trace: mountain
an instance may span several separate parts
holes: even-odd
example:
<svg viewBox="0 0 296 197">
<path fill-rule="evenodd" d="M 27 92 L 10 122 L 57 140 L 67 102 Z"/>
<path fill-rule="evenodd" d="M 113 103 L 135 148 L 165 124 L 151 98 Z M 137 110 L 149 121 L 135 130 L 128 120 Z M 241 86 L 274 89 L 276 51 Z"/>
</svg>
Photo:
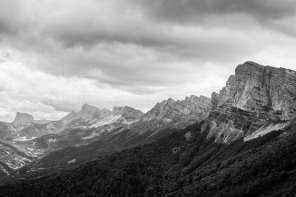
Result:
<svg viewBox="0 0 296 197">
<path fill-rule="evenodd" d="M 149 111 L 137 122 L 131 126 L 131 131 L 137 133 L 144 133 L 148 131 L 153 131 L 152 135 L 156 134 L 156 133 L 165 128 L 178 128 L 176 129 L 184 128 L 189 125 L 201 120 L 207 116 L 210 110 L 211 106 L 211 99 L 204 96 L 198 97 L 193 95 L 184 99 L 186 100 L 178 100 L 176 101 L 172 99 L 165 100 L 157 104 Z"/>
<path fill-rule="evenodd" d="M 81 119 L 86 120 L 84 121 L 90 120 L 96 118 L 103 118 L 111 115 L 111 111 L 110 111 L 106 109 L 101 109 L 101 110 L 95 107 L 88 104 L 84 104 L 79 112 L 72 112 L 70 113 L 65 117 L 60 120 L 64 123 L 62 124 L 66 124 L 74 120 Z"/>
<path fill-rule="evenodd" d="M 119 151 L 128 148 L 152 142 L 169 135 L 178 129 L 184 128 L 189 125 L 198 122 L 207 117 L 211 107 L 211 99 L 203 96 L 197 97 L 193 95 L 182 100 L 177 100 L 169 99 L 155 105 L 151 110 L 144 114 L 138 110 L 128 107 L 114 107 L 112 111 L 112 115 L 102 119 L 83 122 L 83 125 L 89 125 L 87 130 L 77 129 L 62 132 L 61 134 L 65 134 L 63 138 L 58 138 L 52 135 L 49 139 L 44 139 L 46 136 L 32 140 L 36 148 L 40 145 L 41 138 L 43 146 L 46 140 L 54 141 L 54 143 L 49 143 L 51 148 L 62 145 L 59 143 L 63 141 L 64 147 L 72 145 L 72 147 L 61 149 L 63 147 L 55 148 L 60 150 L 48 154 L 35 163 L 27 167 L 32 170 L 42 168 L 46 169 L 55 167 L 60 168 L 67 166 L 69 161 L 77 161 L 72 165 L 77 165 L 94 159 L 101 155 L 109 154 L 115 151 Z"/>
<path fill-rule="evenodd" d="M 138 121 L 142 116 L 144 113 L 139 110 L 137 110 L 133 108 L 127 106 L 121 107 L 114 106 L 112 110 L 113 111 L 104 111 L 103 115 L 100 115 L 99 118 L 95 119 L 96 120 L 91 121 L 91 127 L 93 127 L 97 128 L 101 126 L 114 123 L 116 124 L 120 124 L 129 125 L 133 123 Z"/>
<path fill-rule="evenodd" d="M 234 107 L 247 111 L 256 112 L 263 112 L 273 119 L 288 120 L 296 116 L 296 72 L 288 69 L 271 67 L 272 66 L 263 66 L 253 62 L 247 62 L 240 65 L 235 69 L 235 75 L 230 76 L 225 87 L 220 92 L 218 99 L 217 108 L 225 104 L 229 104 Z"/>
<path fill-rule="evenodd" d="M 52 121 L 44 120 L 34 120 L 34 118 L 32 115 L 25 113 L 17 112 L 14 121 L 10 123 L 4 122 L 0 122 L 0 139 L 5 140 L 12 141 L 10 140 L 21 141 L 29 140 L 33 138 L 34 138 L 54 132 L 49 126 L 52 124 Z"/>
<path fill-rule="evenodd" d="M 2 152 L 2 156 L 0 158 L 2 172 L 11 172 L 34 161 L 39 157 L 39 158 L 53 151 L 70 146 L 77 146 L 90 143 L 98 139 L 101 134 L 105 132 L 109 132 L 114 129 L 126 126 L 140 119 L 143 114 L 141 111 L 128 107 L 114 107 L 112 112 L 106 109 L 101 110 L 93 106 L 86 104 L 84 104 L 79 112 L 72 112 L 62 119 L 57 121 L 36 121 L 33 116 L 25 113 L 17 112 L 15 120 L 11 123 L 0 122 L 0 136 L 2 144 L 0 147 L 0 152 Z M 11 147 L 15 147 L 12 151 Z M 22 152 L 22 155 L 17 153 Z"/>
<path fill-rule="evenodd" d="M 105 109 L 100 109 L 86 104 L 82 106 L 80 111 L 70 113 L 59 121 L 55 121 L 45 124 L 35 124 L 27 127 L 18 132 L 19 137 L 12 140 L 19 145 L 31 149 L 36 150 L 40 156 L 44 155 L 50 152 L 71 146 L 77 146 L 86 145 L 99 139 L 102 137 L 113 136 L 112 130 L 124 130 L 129 127 L 129 125 L 139 120 L 143 114 L 143 112 L 127 106 L 123 107 L 113 107 L 112 111 Z M 32 135 L 31 130 L 38 131 L 38 135 Z"/>
<path fill-rule="evenodd" d="M 34 117 L 31 115 L 30 114 L 17 112 L 15 119 L 12 123 L 12 124 L 17 125 L 29 125 L 33 123 L 34 123 Z"/>
<path fill-rule="evenodd" d="M 234 141 L 243 139 L 245 141 L 251 140 L 267 134 L 276 130 L 282 130 L 290 126 L 291 122 L 282 115 L 276 116 L 280 112 L 276 109 L 266 107 L 276 102 L 280 102 L 284 103 L 286 97 L 278 98 L 274 101 L 276 93 L 275 82 L 284 83 L 275 79 L 285 74 L 286 72 L 289 80 L 286 79 L 288 85 L 283 86 L 281 90 L 281 95 L 289 95 L 292 100 L 293 92 L 290 87 L 295 83 L 294 71 L 267 66 L 263 66 L 252 62 L 246 62 L 236 68 L 234 75 L 230 76 L 225 87 L 218 93 L 212 93 L 211 99 L 203 96 L 198 97 L 194 96 L 187 97 L 183 100 L 178 100 L 168 99 L 156 104 L 153 108 L 139 118 L 135 123 L 121 127 L 110 127 L 110 125 L 102 127 L 102 122 L 105 123 L 111 120 L 103 121 L 101 120 L 92 125 L 101 126 L 99 130 L 91 131 L 90 135 L 80 139 L 88 139 L 95 136 L 98 141 L 88 145 L 74 148 L 73 153 L 68 153 L 67 161 L 50 154 L 42 159 L 46 165 L 48 161 L 57 159 L 64 163 L 74 159 L 79 160 L 80 154 L 87 152 L 90 158 L 96 157 L 100 154 L 106 153 L 154 141 L 170 134 L 176 130 L 184 129 L 189 125 L 205 120 L 201 128 L 202 132 L 208 129 L 207 138 L 215 137 L 215 143 L 224 143 L 229 144 Z M 271 103 L 255 108 L 251 106 L 260 99 L 256 95 L 266 95 L 265 101 L 270 99 Z M 290 106 L 289 110 L 293 111 L 291 100 L 289 100 Z M 287 114 L 284 108 L 282 114 Z M 61 150 L 60 155 L 64 155 L 63 150 Z M 269 77 L 264 77 L 267 72 Z M 242 105 L 243 101 L 246 104 Z M 42 165 L 43 162 L 38 163 Z"/>
<path fill-rule="evenodd" d="M 168 99 L 158 103 L 145 114 L 130 107 L 114 107 L 111 111 L 84 105 L 80 112 L 72 112 L 60 121 L 62 130 L 58 133 L 46 135 L 22 143 L 47 152 L 38 161 L 33 160 L 19 170 L 7 179 L 2 179 L 0 190 L 3 194 L 12 195 L 38 196 L 42 190 L 42 196 L 53 195 L 61 196 L 70 195 L 83 195 L 87 196 L 99 194 L 103 196 L 284 196 L 296 196 L 295 160 L 296 120 L 296 72 L 288 69 L 265 66 L 252 62 L 246 62 L 236 67 L 234 75 L 230 76 L 226 84 L 219 93 L 212 92 L 211 98 L 191 96 L 181 100 Z M 11 169 L 0 163 L 3 175 Z"/>
<path fill-rule="evenodd" d="M 112 115 L 115 116 L 120 116 L 122 117 L 121 121 L 122 121 L 126 124 L 131 124 L 138 121 L 144 114 L 142 111 L 133 109 L 133 108 L 126 106 L 122 107 L 114 106 L 112 110 Z"/>
<path fill-rule="evenodd" d="M 5 142 L 7 141 L 0 140 L 0 172 L 2 171 L 6 175 L 8 175 L 12 173 L 16 170 L 24 166 L 29 164 L 34 160 L 36 159 L 39 153 L 39 152 L 32 149 L 27 149 L 23 147 L 16 145 L 18 144 L 11 143 Z"/>
<path fill-rule="evenodd" d="M 221 90 L 219 94 L 215 93 L 212 94 L 212 98 L 213 108 L 209 116 L 211 120 L 205 127 L 208 126 L 212 128 L 210 134 L 216 136 L 216 140 L 221 142 L 228 143 L 241 138 L 248 140 L 264 135 L 274 130 L 279 130 L 289 125 L 290 121 L 296 114 L 296 72 L 288 69 L 265 66 L 252 62 L 245 62 L 244 64 L 238 65 L 235 71 L 235 75 L 231 75 L 228 80 L 225 87 Z"/>
</svg>

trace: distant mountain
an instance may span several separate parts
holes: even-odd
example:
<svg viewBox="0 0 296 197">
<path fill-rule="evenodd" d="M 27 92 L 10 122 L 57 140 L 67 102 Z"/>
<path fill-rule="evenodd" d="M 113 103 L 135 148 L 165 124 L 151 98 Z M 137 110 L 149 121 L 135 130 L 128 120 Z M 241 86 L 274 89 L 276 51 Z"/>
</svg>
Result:
<svg viewBox="0 0 296 197">
<path fill-rule="evenodd" d="M 92 143 L 85 147 L 84 146 L 75 148 L 72 153 L 68 154 L 68 160 L 76 159 L 80 157 L 80 152 L 88 151 L 90 159 L 99 153 L 110 152 L 154 141 L 197 122 L 204 121 L 201 127 L 201 132 L 207 131 L 207 138 L 215 137 L 215 143 L 229 144 L 237 140 L 242 140 L 247 141 L 261 137 L 268 134 L 273 131 L 283 130 L 290 127 L 293 116 L 293 113 L 296 109 L 294 105 L 296 102 L 296 72 L 287 69 L 264 66 L 251 62 L 247 62 L 238 66 L 235 71 L 235 75 L 230 76 L 225 87 L 218 93 L 213 93 L 211 99 L 203 96 L 198 97 L 194 96 L 187 97 L 183 100 L 178 100 L 168 99 L 156 104 L 154 107 L 145 114 L 139 113 L 134 123 L 130 124 L 125 121 L 122 121 L 126 124 L 119 124 L 118 120 L 125 120 L 122 112 L 120 117 L 118 111 L 122 111 L 114 108 L 110 116 L 102 119 L 98 118 L 91 121 L 83 121 L 77 122 L 87 128 L 94 128 L 84 133 L 80 130 L 73 130 L 68 133 L 74 132 L 80 134 L 75 136 Z M 44 161 L 50 160 L 50 154 Z M 62 149 L 60 155 L 64 154 Z M 94 139 L 99 141 L 93 142 Z"/>
<path fill-rule="evenodd" d="M 76 162 L 72 165 L 76 165 L 96 158 L 100 155 L 109 154 L 115 151 L 119 151 L 123 149 L 143 144 L 152 142 L 170 134 L 176 130 L 185 128 L 187 126 L 199 122 L 207 117 L 212 107 L 211 99 L 203 96 L 198 97 L 194 96 L 184 98 L 184 100 L 177 100 L 169 99 L 157 104 L 149 111 L 145 114 L 129 107 L 114 107 L 112 111 L 112 115 L 104 119 L 100 119 L 91 121 L 83 121 L 78 123 L 85 125 L 89 123 L 88 129 L 84 131 L 81 129 L 70 130 L 66 132 L 65 138 L 59 140 L 56 136 L 52 136 L 46 140 L 55 140 L 55 143 L 49 145 L 54 146 L 59 145 L 61 141 L 68 146 L 74 143 L 69 142 L 69 136 L 75 140 L 75 144 L 81 144 L 85 141 L 84 145 L 67 148 L 51 153 L 40 159 L 38 163 L 32 165 L 31 168 L 33 169 L 65 166 L 70 161 L 75 160 Z M 40 137 L 31 142 L 36 142 L 34 146 L 38 146 Z"/>
<path fill-rule="evenodd" d="M 80 118 L 86 121 L 91 120 L 95 118 L 103 118 L 111 115 L 112 113 L 112 112 L 106 109 L 99 109 L 95 107 L 88 104 L 84 104 L 81 109 L 81 111 L 77 112 L 72 112 L 65 117 L 61 119 L 62 123 L 65 124 L 66 124 L 72 121 Z"/>
<path fill-rule="evenodd" d="M 112 112 L 106 109 L 100 109 L 86 104 L 84 104 L 79 112 L 72 112 L 60 120 L 56 121 L 36 121 L 33 116 L 25 113 L 17 113 L 14 121 L 11 123 L 0 122 L 0 139 L 5 144 L 22 149 L 23 154 L 31 156 L 34 158 L 39 157 L 52 151 L 70 146 L 77 146 L 90 143 L 98 139 L 101 134 L 106 133 L 118 128 L 122 128 L 131 124 L 139 120 L 144 113 L 131 107 L 114 107 Z M 13 160 L 20 160 L 18 154 L 9 154 L 9 148 L 0 145 L 0 151 L 4 151 L 5 154 L 0 158 L 0 161 L 8 170 L 10 165 L 9 162 Z M 33 161 L 35 159 L 26 160 L 27 164 Z M 14 170 L 24 165 L 18 165 L 18 167 L 9 170 Z M 7 154 L 7 158 L 3 156 Z"/>
<path fill-rule="evenodd" d="M 31 115 L 30 114 L 17 112 L 15 119 L 12 123 L 12 124 L 17 125 L 29 125 L 34 123 L 34 117 Z"/>
<path fill-rule="evenodd" d="M 50 134 L 58 134 L 67 131 L 75 129 L 82 129 L 86 130 L 92 128 L 98 128 L 102 126 L 113 124 L 117 124 L 115 127 L 126 125 L 128 125 L 137 121 L 138 121 L 143 114 L 144 113 L 140 111 L 129 107 L 114 107 L 112 111 L 105 109 L 99 109 L 90 105 L 84 104 L 79 112 L 72 112 L 60 120 L 56 121 L 40 120 L 34 120 L 34 118 L 31 114 L 17 112 L 15 120 L 11 123 L 0 122 L 0 128 L 2 128 L 0 132 L 0 139 L 8 138 L 12 139 L 16 141 L 23 141 L 39 137 Z"/>
<path fill-rule="evenodd" d="M 131 124 L 138 121 L 144 113 L 139 110 L 126 106 L 124 107 L 113 107 L 112 111 L 105 109 L 100 109 L 86 104 L 84 104 L 79 112 L 71 112 L 65 117 L 58 121 L 40 121 L 34 121 L 33 116 L 22 113 L 17 113 L 16 120 L 12 123 L 8 123 L 0 122 L 0 132 L 5 143 L 24 148 L 24 152 L 30 155 L 34 152 L 36 157 L 39 157 L 52 151 L 64 148 L 70 146 L 79 146 L 88 144 L 99 139 L 101 135 L 112 135 L 110 132 L 117 129 L 126 129 Z M 6 158 L 3 157 L 1 161 L 7 163 Z"/>
</svg>

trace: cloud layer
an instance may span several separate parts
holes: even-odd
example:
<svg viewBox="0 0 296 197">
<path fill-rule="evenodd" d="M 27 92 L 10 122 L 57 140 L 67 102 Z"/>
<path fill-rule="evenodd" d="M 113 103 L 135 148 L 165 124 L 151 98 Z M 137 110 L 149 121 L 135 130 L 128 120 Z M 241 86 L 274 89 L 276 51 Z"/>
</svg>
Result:
<svg viewBox="0 0 296 197">
<path fill-rule="evenodd" d="M 150 108 L 157 102 L 170 97 L 177 99 L 193 94 L 197 95 L 204 94 L 209 96 L 212 91 L 217 91 L 223 86 L 229 75 L 233 73 L 236 65 L 249 60 L 268 65 L 286 67 L 296 70 L 296 59 L 293 54 L 296 44 L 295 14 L 296 4 L 293 0 L 278 1 L 274 0 L 255 1 L 229 0 L 156 0 L 152 1 L 140 0 L 63 0 L 25 0 L 0 0 L 0 78 L 1 109 L 0 120 L 12 120 L 15 111 L 23 111 L 32 113 L 38 118 L 57 119 L 72 110 L 76 110 L 85 102 L 101 107 L 110 108 L 114 105 L 127 105 L 146 110 Z"/>
</svg>

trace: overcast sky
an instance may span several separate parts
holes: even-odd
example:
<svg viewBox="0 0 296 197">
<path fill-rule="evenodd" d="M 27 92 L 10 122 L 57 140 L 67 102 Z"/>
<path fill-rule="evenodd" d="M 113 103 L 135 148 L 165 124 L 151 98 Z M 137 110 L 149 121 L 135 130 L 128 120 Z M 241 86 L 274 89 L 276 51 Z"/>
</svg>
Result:
<svg viewBox="0 0 296 197">
<path fill-rule="evenodd" d="M 113 105 L 121 106 L 126 105 L 146 111 L 162 100 L 169 98 L 180 99 L 190 95 L 202 95 L 209 96 L 214 91 L 218 92 L 225 84 L 227 79 L 237 65 L 250 60 L 265 65 L 290 68 L 296 70 L 296 1 L 289 0 L 143 0 L 0 0 L 0 121 L 12 121 L 17 111 L 33 114 L 36 119 L 58 119 L 73 110 L 79 110 L 82 104 L 87 103 L 98 107 L 111 109 Z"/>
</svg>

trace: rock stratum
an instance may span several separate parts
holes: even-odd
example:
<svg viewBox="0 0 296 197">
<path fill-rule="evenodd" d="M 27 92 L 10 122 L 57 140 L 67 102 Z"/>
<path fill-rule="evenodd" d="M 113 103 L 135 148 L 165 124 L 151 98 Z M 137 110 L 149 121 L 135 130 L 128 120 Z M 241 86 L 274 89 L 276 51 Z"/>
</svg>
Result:
<svg viewBox="0 0 296 197">
<path fill-rule="evenodd" d="M 277 68 L 269 66 L 263 66 L 253 62 L 247 62 L 240 65 L 235 69 L 235 75 L 231 75 L 228 80 L 225 87 L 220 92 L 217 99 L 217 107 L 227 104 L 229 104 L 234 107 L 247 111 L 259 113 L 263 112 L 267 114 L 270 118 L 275 119 L 288 120 L 296 116 L 296 72 L 285 68 Z"/>
<path fill-rule="evenodd" d="M 244 64 L 238 65 L 235 70 L 235 74 L 230 76 L 225 87 L 221 90 L 219 94 L 214 92 L 212 95 L 212 110 L 209 116 L 210 122 L 203 127 L 209 126 L 211 131 L 208 136 L 215 136 L 217 141 L 227 143 L 231 142 L 237 139 L 244 138 L 244 140 L 249 140 L 266 134 L 274 130 L 282 129 L 288 125 L 290 120 L 292 120 L 296 115 L 296 72 L 285 68 L 277 68 L 269 66 L 265 66 L 252 62 L 245 62 Z"/>
</svg>

